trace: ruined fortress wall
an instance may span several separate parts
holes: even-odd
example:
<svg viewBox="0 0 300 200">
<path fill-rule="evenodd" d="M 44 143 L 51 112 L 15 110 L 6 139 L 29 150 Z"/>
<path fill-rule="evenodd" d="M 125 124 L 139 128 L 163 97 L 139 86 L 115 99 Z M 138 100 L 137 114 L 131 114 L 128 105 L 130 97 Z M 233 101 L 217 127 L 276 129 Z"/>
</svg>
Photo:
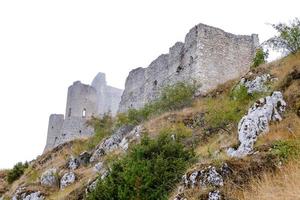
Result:
<svg viewBox="0 0 300 200">
<path fill-rule="evenodd" d="M 123 91 L 123 90 L 109 86 L 107 86 L 106 94 L 107 100 L 105 101 L 109 103 L 106 103 L 106 112 L 110 112 L 114 117 L 116 115 L 118 110 L 121 99 L 121 98 Z"/>
<path fill-rule="evenodd" d="M 88 85 L 83 84 L 79 81 L 75 81 L 68 89 L 67 101 L 66 110 L 66 115 L 65 113 L 66 118 L 77 117 L 89 117 L 97 114 L 97 93 L 96 89 Z"/>
<path fill-rule="evenodd" d="M 95 88 L 97 92 L 97 113 L 101 115 L 105 113 L 111 112 L 112 116 L 116 115 L 121 99 L 121 97 L 123 90 L 107 85 L 106 81 L 106 77 L 104 73 L 98 73 L 96 77 L 93 80 L 91 86 Z"/>
<path fill-rule="evenodd" d="M 199 24 L 190 30 L 186 36 L 184 43 L 178 42 L 169 49 L 169 53 L 161 55 L 156 59 L 146 68 L 138 68 L 131 71 L 126 80 L 125 89 L 122 96 L 119 108 L 119 112 L 124 112 L 131 108 L 140 108 L 158 97 L 161 91 L 165 86 L 174 84 L 177 82 L 184 82 L 195 83 L 200 86 L 197 92 L 199 94 L 204 94 L 229 80 L 237 78 L 246 73 L 249 69 L 257 47 L 259 45 L 258 36 L 254 34 L 250 36 L 240 35 L 235 35 L 224 31 L 220 29 L 202 24 Z"/>
<path fill-rule="evenodd" d="M 114 115 L 116 114 L 120 100 L 121 100 L 122 90 L 106 85 L 105 73 L 98 73 L 94 79 L 91 85 L 83 84 L 79 81 L 74 82 L 68 89 L 67 102 L 66 107 L 66 111 L 65 115 L 60 115 L 54 114 L 50 116 L 46 146 L 44 151 L 51 149 L 65 142 L 78 138 L 85 137 L 93 135 L 94 131 L 93 128 L 87 125 L 87 121 L 93 116 L 98 117 L 109 111 Z"/>
<path fill-rule="evenodd" d="M 97 112 L 98 114 L 102 114 L 106 112 L 107 103 L 106 102 L 106 92 L 107 88 L 106 77 L 104 73 L 98 73 L 94 79 L 93 80 L 91 86 L 96 89 L 97 93 Z"/>
<path fill-rule="evenodd" d="M 60 114 L 51 114 L 49 118 L 48 128 L 47 141 L 45 149 L 48 149 L 54 146 L 56 141 L 57 141 L 59 136 L 60 136 L 60 132 L 62 128 L 64 121 L 64 115 Z"/>
</svg>

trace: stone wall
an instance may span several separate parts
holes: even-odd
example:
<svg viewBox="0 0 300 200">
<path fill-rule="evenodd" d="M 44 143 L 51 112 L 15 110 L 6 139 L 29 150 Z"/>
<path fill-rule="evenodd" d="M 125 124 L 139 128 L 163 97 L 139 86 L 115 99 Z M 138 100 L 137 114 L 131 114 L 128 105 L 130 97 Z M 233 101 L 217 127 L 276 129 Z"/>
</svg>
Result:
<svg viewBox="0 0 300 200">
<path fill-rule="evenodd" d="M 96 77 L 93 79 L 92 83 L 92 87 L 97 88 L 97 113 L 101 114 L 111 112 L 112 116 L 116 114 L 121 100 L 121 97 L 123 90 L 109 86 L 107 85 L 106 81 L 106 77 L 104 73 L 98 73 Z"/>
<path fill-rule="evenodd" d="M 68 89 L 67 101 L 66 108 L 65 116 L 61 114 L 52 114 L 49 119 L 48 131 L 46 144 L 45 151 L 53 148 L 65 142 L 78 138 L 85 137 L 93 135 L 94 131 L 93 128 L 87 125 L 87 121 L 93 116 L 97 117 L 101 117 L 104 113 L 111 112 L 112 116 L 116 114 L 121 98 L 122 90 L 109 86 L 106 83 L 105 74 L 99 72 L 90 85 L 83 84 L 79 81 L 74 82 Z"/>
<path fill-rule="evenodd" d="M 199 24 L 191 29 L 185 38 L 185 43 L 178 42 L 169 49 L 169 53 L 161 55 L 156 59 L 146 68 L 138 68 L 131 71 L 126 80 L 125 89 L 122 96 L 119 111 L 124 112 L 131 108 L 141 108 L 147 103 L 159 97 L 160 92 L 163 87 L 174 84 L 177 82 L 184 82 L 195 83 L 200 86 L 197 92 L 199 94 L 205 94 L 219 85 L 229 80 L 237 78 L 243 75 L 249 70 L 253 56 L 255 55 L 255 51 L 259 44 L 258 35 L 254 34 L 250 36 L 242 35 L 235 35 L 224 31 L 220 29 L 202 24 Z"/>
</svg>

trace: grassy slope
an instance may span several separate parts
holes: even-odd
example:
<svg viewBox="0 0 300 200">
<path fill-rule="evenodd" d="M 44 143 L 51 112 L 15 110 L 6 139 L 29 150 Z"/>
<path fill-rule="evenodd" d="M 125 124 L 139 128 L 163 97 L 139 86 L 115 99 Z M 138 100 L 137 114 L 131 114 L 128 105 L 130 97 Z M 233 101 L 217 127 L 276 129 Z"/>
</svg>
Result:
<svg viewBox="0 0 300 200">
<path fill-rule="evenodd" d="M 287 167 L 293 168 L 296 174 L 289 174 L 290 170 L 285 170 L 285 166 L 275 174 L 267 171 L 275 166 L 266 162 L 264 151 L 277 140 L 297 140 L 300 136 L 300 119 L 296 114 L 297 110 L 297 106 L 300 106 L 299 99 L 300 87 L 299 80 L 290 82 L 287 80 L 288 74 L 296 67 L 300 72 L 300 53 L 269 64 L 264 65 L 253 71 L 255 75 L 267 72 L 277 77 L 278 81 L 271 86 L 274 89 L 284 90 L 284 96 L 289 105 L 288 110 L 282 122 L 271 124 L 269 133 L 259 138 L 256 146 L 257 150 L 262 151 L 261 156 L 251 157 L 241 160 L 237 160 L 228 158 L 225 152 L 227 148 L 238 144 L 237 137 L 237 120 L 226 114 L 232 110 L 227 108 L 233 106 L 228 99 L 228 94 L 237 81 L 231 81 L 221 86 L 210 94 L 208 97 L 195 100 L 192 107 L 185 108 L 179 111 L 169 112 L 163 114 L 152 118 L 144 123 L 145 128 L 147 129 L 151 137 L 156 137 L 157 133 L 164 129 L 174 129 L 192 133 L 191 137 L 186 141 L 186 145 L 193 145 L 198 156 L 197 163 L 191 167 L 188 171 L 202 166 L 208 164 L 218 164 L 225 161 L 229 163 L 239 173 L 229 181 L 229 188 L 225 187 L 223 192 L 227 195 L 240 199 L 257 199 L 264 192 L 270 195 L 275 194 L 269 186 L 272 185 L 280 187 L 281 194 L 285 194 L 291 193 L 289 184 L 284 184 L 278 185 L 284 178 L 283 174 L 296 177 L 297 172 L 299 176 L 299 163 L 290 161 Z M 7 195 L 12 195 L 16 188 L 21 185 L 26 185 L 32 189 L 38 189 L 48 196 L 48 199 L 75 199 L 78 194 L 76 191 L 80 192 L 89 179 L 93 179 L 97 176 L 90 166 L 78 169 L 74 172 L 78 175 L 77 183 L 62 191 L 56 188 L 51 189 L 42 187 L 38 184 L 41 173 L 45 170 L 55 166 L 65 171 L 65 163 L 70 154 L 78 154 L 78 147 L 86 141 L 77 140 L 66 144 L 55 149 L 39 157 L 20 179 L 11 185 Z M 199 199 L 204 191 L 191 190 L 186 192 L 189 199 Z M 230 118 L 230 122 L 220 128 L 214 127 L 224 118 Z M 256 177 L 248 176 L 249 172 L 256 173 L 264 177 L 260 182 Z M 240 114 L 245 112 L 252 101 L 250 101 L 241 107 Z M 220 112 L 221 118 L 217 118 L 208 112 Z M 202 115 L 211 116 L 210 121 Z M 253 191 L 258 196 L 252 198 Z M 259 170 L 256 166 L 262 166 Z M 174 194 L 177 192 L 174 186 Z M 264 191 L 260 188 L 266 188 Z M 173 193 L 170 197 L 172 200 Z M 244 182 L 240 182 L 241 178 Z"/>
</svg>

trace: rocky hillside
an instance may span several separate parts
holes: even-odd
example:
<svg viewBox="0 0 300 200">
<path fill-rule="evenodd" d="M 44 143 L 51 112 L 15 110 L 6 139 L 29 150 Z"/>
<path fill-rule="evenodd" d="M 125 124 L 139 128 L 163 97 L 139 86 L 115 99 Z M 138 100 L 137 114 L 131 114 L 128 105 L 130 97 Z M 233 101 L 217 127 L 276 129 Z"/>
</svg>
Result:
<svg viewBox="0 0 300 200">
<path fill-rule="evenodd" d="M 182 200 L 207 199 L 211 200 L 230 199 L 296 199 L 300 197 L 300 183 L 299 179 L 300 169 L 299 157 L 300 143 L 300 53 L 270 63 L 258 66 L 239 79 L 227 82 L 205 96 L 195 97 L 191 95 L 192 88 L 183 84 L 166 90 L 161 99 L 138 110 L 131 110 L 116 117 L 105 116 L 101 119 L 92 119 L 89 123 L 95 127 L 95 136 L 65 143 L 31 161 L 21 177 L 11 183 L 6 182 L 9 171 L 0 171 L 0 195 L 4 199 L 24 199 L 29 200 L 56 199 L 161 199 Z"/>
</svg>

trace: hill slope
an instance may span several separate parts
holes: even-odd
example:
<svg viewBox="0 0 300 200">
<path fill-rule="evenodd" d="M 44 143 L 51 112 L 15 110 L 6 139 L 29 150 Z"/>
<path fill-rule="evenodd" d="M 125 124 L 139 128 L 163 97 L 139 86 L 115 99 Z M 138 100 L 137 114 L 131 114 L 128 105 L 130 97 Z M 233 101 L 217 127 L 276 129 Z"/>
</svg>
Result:
<svg viewBox="0 0 300 200">
<path fill-rule="evenodd" d="M 5 200 L 14 196 L 18 199 L 38 199 L 42 197 L 49 199 L 83 199 L 88 195 L 90 199 L 101 199 L 98 192 L 110 194 L 108 190 L 104 190 L 106 184 L 113 188 L 114 178 L 122 178 L 123 182 L 118 186 L 119 190 L 112 193 L 118 197 L 108 197 L 112 199 L 129 199 L 133 197 L 137 199 L 143 199 L 141 195 L 146 195 L 148 199 L 156 199 L 148 194 L 155 194 L 162 199 L 255 199 L 292 199 L 300 196 L 298 188 L 300 184 L 298 180 L 300 165 L 297 161 L 300 143 L 300 54 L 296 54 L 268 64 L 262 65 L 250 71 L 244 78 L 249 81 L 268 75 L 265 81 L 258 81 L 263 87 L 248 95 L 249 88 L 237 85 L 241 80 L 234 80 L 220 86 L 206 96 L 194 98 L 192 104 L 188 104 L 184 108 L 161 112 L 153 112 L 146 118 L 131 120 L 129 115 L 119 115 L 117 119 L 108 118 L 91 120 L 96 132 L 94 137 L 65 143 L 31 161 L 28 168 L 20 178 L 11 184 L 5 183 L 6 172 L 0 172 L 0 194 Z M 269 131 L 265 134 L 259 135 L 254 145 L 253 151 L 247 156 L 240 158 L 228 156 L 227 150 L 231 147 L 238 147 L 238 123 L 252 105 L 260 98 L 270 95 L 274 91 L 281 91 L 287 104 L 286 111 L 282 114 L 283 120 L 275 122 L 270 122 Z M 165 152 L 175 148 L 180 152 L 192 152 L 190 157 L 180 154 L 171 159 L 179 159 L 172 163 L 173 168 L 168 166 L 169 160 Z M 176 144 L 166 139 L 165 143 L 159 143 L 163 134 L 174 140 Z M 139 166 L 131 172 L 121 174 L 121 169 L 132 170 L 132 166 Z M 163 178 L 167 185 L 154 185 Z M 121 192 L 136 191 L 122 196 Z M 158 157 L 147 157 L 146 152 L 150 155 L 154 154 Z M 145 179 L 149 187 L 143 188 Z M 171 170 L 179 174 L 165 173 Z M 165 162 L 159 160 L 160 155 L 164 158 Z M 148 142 L 143 141 L 147 134 Z M 151 170 L 152 174 L 147 174 L 147 170 Z M 140 174 L 140 179 L 133 174 Z M 149 164 L 143 166 L 144 161 Z M 153 188 L 149 193 L 148 188 Z M 136 112 L 134 116 L 141 114 Z M 159 177 L 163 175 L 169 177 Z"/>
</svg>

